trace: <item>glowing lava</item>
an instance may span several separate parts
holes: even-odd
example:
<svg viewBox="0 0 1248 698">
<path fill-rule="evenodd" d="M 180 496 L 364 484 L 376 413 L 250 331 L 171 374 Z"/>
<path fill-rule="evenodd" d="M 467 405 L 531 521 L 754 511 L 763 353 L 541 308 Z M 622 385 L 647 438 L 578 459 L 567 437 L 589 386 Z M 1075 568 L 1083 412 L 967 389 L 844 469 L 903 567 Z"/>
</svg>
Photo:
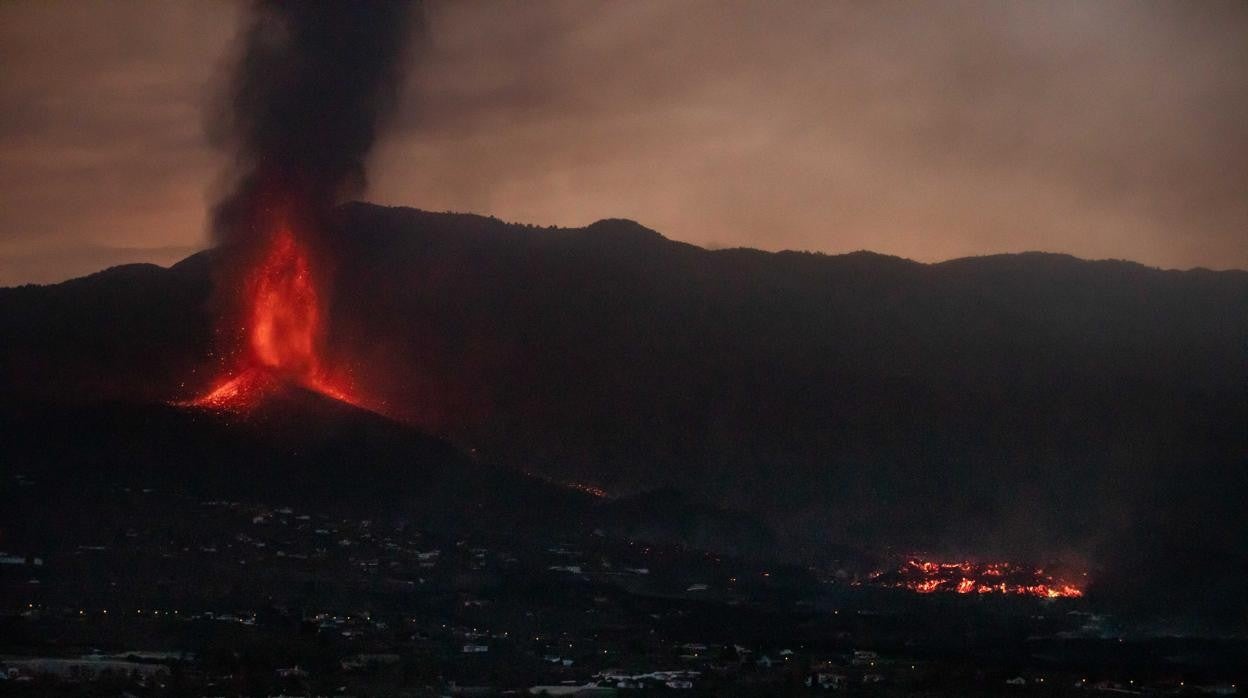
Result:
<svg viewBox="0 0 1248 698">
<path fill-rule="evenodd" d="M 329 377 L 319 356 L 323 327 L 323 306 L 307 250 L 301 245 L 289 224 L 280 220 L 268 240 L 264 251 L 248 276 L 243 287 L 246 324 L 244 328 L 248 345 L 239 369 L 231 376 L 200 397 L 186 403 L 193 406 L 238 411 L 249 409 L 284 385 L 295 385 L 353 404 L 357 403 L 350 391 Z"/>
<path fill-rule="evenodd" d="M 317 362 L 315 350 L 320 319 L 320 308 L 306 253 L 297 243 L 289 227 L 284 226 L 274 235 L 266 256 L 257 269 L 251 281 L 252 311 L 250 341 L 255 358 L 263 366 L 306 380 L 317 376 Z"/>
<path fill-rule="evenodd" d="M 1044 570 L 1007 562 L 979 563 L 963 562 L 940 562 L 910 558 L 896 569 L 872 574 L 867 583 L 874 585 L 905 589 L 920 593 L 951 592 L 961 594 L 994 594 L 1031 596 L 1041 598 L 1077 598 L 1083 596 L 1083 591 L 1079 586 L 1059 580 Z"/>
</svg>

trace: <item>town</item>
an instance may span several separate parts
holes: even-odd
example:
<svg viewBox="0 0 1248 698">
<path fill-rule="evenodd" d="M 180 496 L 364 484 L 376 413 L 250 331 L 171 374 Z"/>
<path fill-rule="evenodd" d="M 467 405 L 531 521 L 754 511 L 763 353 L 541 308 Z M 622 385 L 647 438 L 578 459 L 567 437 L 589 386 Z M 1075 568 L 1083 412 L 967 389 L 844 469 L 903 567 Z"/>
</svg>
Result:
<svg viewBox="0 0 1248 698">
<path fill-rule="evenodd" d="M 79 526 L 39 530 L 37 515 L 7 537 L 0 580 L 4 605 L 0 626 L 0 691 L 14 695 L 518 695 L 601 695 L 682 692 L 703 695 L 957 695 L 1236 694 L 1244 643 L 1205 641 L 1195 653 L 1176 638 L 1158 642 L 1093 611 L 1087 600 L 928 593 L 860 583 L 869 573 L 852 567 L 816 569 L 755 562 L 674 546 L 660 546 L 588 529 L 541 541 L 521 532 L 422 530 L 405 521 L 349 518 L 285 506 L 197 500 L 175 493 L 119 485 L 107 496 L 108 518 L 84 512 Z M 47 492 L 29 477 L 12 478 L 6 503 L 30 511 Z"/>
</svg>

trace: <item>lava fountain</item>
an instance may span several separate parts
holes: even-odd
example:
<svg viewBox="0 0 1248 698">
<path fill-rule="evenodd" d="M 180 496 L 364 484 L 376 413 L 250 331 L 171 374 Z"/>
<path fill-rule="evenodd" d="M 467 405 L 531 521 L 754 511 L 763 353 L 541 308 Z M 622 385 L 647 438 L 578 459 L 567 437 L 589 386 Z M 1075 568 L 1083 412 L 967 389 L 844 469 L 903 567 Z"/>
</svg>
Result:
<svg viewBox="0 0 1248 698">
<path fill-rule="evenodd" d="M 210 223 L 216 249 L 213 309 L 219 316 L 217 346 L 227 376 L 203 395 L 185 404 L 242 411 L 291 386 L 359 405 L 346 362 L 327 353 L 327 319 L 335 261 L 326 240 L 331 235 L 350 233 L 335 229 L 335 207 L 364 191 L 367 159 L 381 127 L 394 110 L 405 64 L 406 48 L 423 13 L 419 2 L 288 2 L 284 0 L 253 0 L 243 11 L 232 68 L 209 112 L 209 138 L 227 157 Z"/>
<path fill-rule="evenodd" d="M 203 395 L 187 403 L 192 406 L 238 411 L 250 409 L 282 386 L 293 385 L 353 404 L 360 404 L 348 382 L 330 374 L 321 356 L 325 313 L 317 276 L 307 247 L 301 243 L 287 217 L 279 217 L 272 226 L 263 250 L 241 287 L 245 343 L 238 369 Z"/>
</svg>

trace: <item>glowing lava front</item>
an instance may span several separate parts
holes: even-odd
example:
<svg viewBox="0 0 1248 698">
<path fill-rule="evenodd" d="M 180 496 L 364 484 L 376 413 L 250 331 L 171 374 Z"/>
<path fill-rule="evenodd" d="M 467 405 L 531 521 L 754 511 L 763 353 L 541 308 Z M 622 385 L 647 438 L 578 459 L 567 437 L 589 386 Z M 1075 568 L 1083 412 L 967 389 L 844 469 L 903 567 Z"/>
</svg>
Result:
<svg viewBox="0 0 1248 698">
<path fill-rule="evenodd" d="M 920 593 L 951 592 L 962 594 L 997 594 L 1030 596 L 1042 598 L 1077 598 L 1083 596 L 1083 590 L 1079 586 L 1059 579 L 1043 570 L 1007 562 L 977 563 L 967 562 L 940 562 L 911 558 L 896 569 L 873 573 L 867 583 L 874 585 L 905 589 Z"/>
<path fill-rule="evenodd" d="M 267 242 L 266 248 L 243 285 L 247 346 L 240 368 L 231 376 L 200 397 L 186 403 L 192 406 L 238 411 L 250 409 L 282 386 L 291 384 L 357 405 L 350 391 L 328 376 L 318 353 L 323 333 L 323 308 L 309 255 L 287 223 L 281 220 Z"/>
</svg>

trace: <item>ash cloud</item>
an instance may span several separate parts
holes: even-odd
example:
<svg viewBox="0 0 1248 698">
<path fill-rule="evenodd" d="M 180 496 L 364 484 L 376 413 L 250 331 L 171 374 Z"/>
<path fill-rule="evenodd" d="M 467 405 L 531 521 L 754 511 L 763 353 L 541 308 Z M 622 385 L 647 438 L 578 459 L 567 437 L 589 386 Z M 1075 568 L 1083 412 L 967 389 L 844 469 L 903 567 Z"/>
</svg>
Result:
<svg viewBox="0 0 1248 698">
<path fill-rule="evenodd" d="M 224 182 L 227 192 L 213 210 L 213 228 L 218 244 L 243 247 L 256 234 L 254 223 L 265 207 L 291 204 L 315 231 L 335 204 L 362 192 L 365 182 L 365 163 L 385 119 L 394 109 L 406 52 L 415 33 L 420 5 L 402 2 L 285 2 L 262 0 L 251 6 L 245 16 L 236 59 L 224 100 L 216 106 L 208 130 L 213 143 L 230 153 L 233 160 Z"/>
</svg>

